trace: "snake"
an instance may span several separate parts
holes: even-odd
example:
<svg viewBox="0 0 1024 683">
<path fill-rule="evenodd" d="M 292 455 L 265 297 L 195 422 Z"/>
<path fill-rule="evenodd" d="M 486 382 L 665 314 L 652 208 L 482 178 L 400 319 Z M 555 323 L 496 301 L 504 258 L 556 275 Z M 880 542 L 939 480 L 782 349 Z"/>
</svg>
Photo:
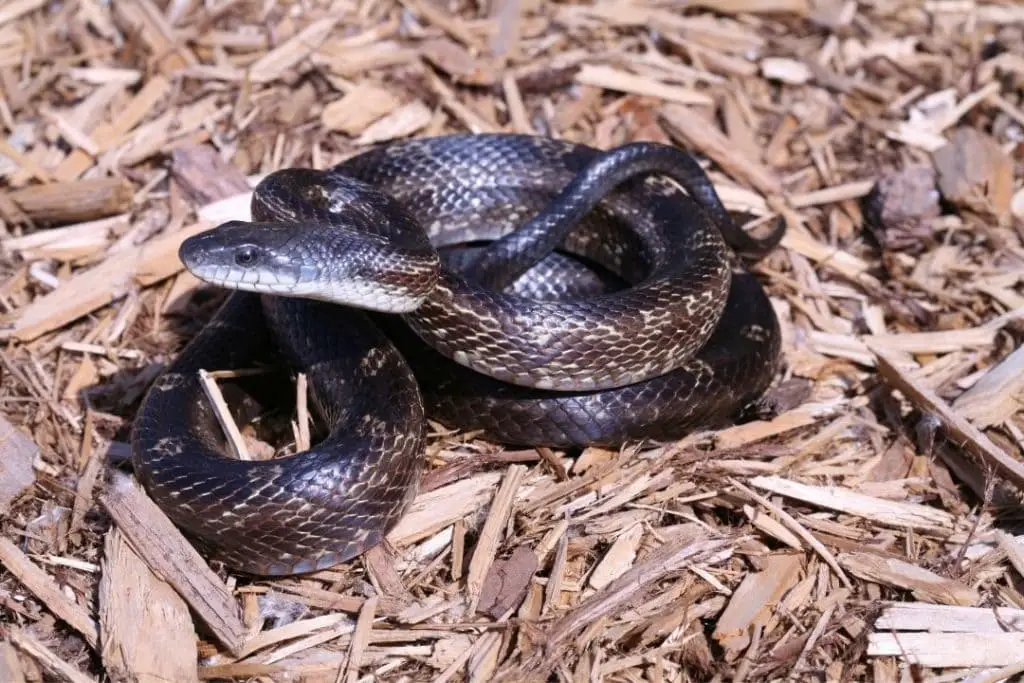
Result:
<svg viewBox="0 0 1024 683">
<path fill-rule="evenodd" d="M 253 191 L 249 220 L 231 220 L 183 240 L 178 255 L 187 269 L 203 282 L 231 291 L 221 307 L 147 390 L 132 428 L 133 470 L 153 500 L 212 559 L 255 575 L 302 574 L 346 562 L 380 543 L 399 525 L 416 495 L 425 465 L 429 420 L 510 445 L 567 449 L 671 441 L 697 429 L 722 426 L 756 405 L 780 368 L 780 327 L 770 300 L 749 266 L 776 248 L 786 230 L 783 222 L 758 239 L 734 223 L 703 168 L 692 155 L 672 145 L 640 140 L 606 150 L 541 135 L 458 133 L 384 142 L 326 169 L 284 168 L 263 176 Z M 283 366 L 308 378 L 311 409 L 322 428 L 308 449 L 265 460 L 239 460 L 204 393 L 200 370 L 245 370 L 261 363 Z M 259 376 L 242 374 L 240 388 L 279 397 Z"/>
</svg>

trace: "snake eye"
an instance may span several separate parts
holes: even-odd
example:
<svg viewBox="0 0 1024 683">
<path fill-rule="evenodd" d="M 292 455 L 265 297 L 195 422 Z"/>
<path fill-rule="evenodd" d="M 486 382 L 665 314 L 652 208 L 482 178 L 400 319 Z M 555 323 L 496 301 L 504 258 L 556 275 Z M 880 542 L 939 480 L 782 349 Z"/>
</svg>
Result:
<svg viewBox="0 0 1024 683">
<path fill-rule="evenodd" d="M 244 247 L 235 252 L 235 256 L 234 258 L 236 265 L 244 267 L 249 266 L 255 263 L 257 259 L 257 252 L 255 248 L 251 247 Z"/>
</svg>

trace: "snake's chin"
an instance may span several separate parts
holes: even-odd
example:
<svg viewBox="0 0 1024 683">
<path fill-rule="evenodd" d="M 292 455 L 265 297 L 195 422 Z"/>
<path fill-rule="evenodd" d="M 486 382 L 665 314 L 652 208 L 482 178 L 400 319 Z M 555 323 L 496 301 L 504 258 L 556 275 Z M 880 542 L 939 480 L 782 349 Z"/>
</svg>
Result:
<svg viewBox="0 0 1024 683">
<path fill-rule="evenodd" d="M 259 277 L 244 277 L 244 274 L 254 275 L 249 271 L 243 271 L 243 276 L 231 272 L 225 273 L 223 268 L 197 268 L 189 271 L 202 281 L 219 288 L 263 295 L 313 300 L 379 313 L 402 314 L 413 312 L 425 301 L 427 295 L 413 296 L 403 290 L 388 287 L 379 283 L 365 280 L 358 280 L 336 283 L 331 287 L 325 287 L 323 283 L 315 284 L 291 281 L 263 274 Z"/>
</svg>

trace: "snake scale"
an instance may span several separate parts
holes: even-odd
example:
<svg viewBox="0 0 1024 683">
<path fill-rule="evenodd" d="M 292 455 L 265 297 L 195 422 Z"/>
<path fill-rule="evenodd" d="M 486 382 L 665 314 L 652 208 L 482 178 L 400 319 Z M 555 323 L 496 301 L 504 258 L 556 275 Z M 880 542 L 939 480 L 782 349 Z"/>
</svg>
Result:
<svg viewBox="0 0 1024 683">
<path fill-rule="evenodd" d="M 150 495 L 206 553 L 238 570 L 263 575 L 309 572 L 348 560 L 380 542 L 397 523 L 417 491 L 426 442 L 426 417 L 509 444 L 566 447 L 675 439 L 696 428 L 718 426 L 734 418 L 767 389 L 779 365 L 779 325 L 766 294 L 739 257 L 758 259 L 777 245 L 784 231 L 781 223 L 766 238 L 754 239 L 733 223 L 702 169 L 689 154 L 670 146 L 641 141 L 605 151 L 545 137 L 465 134 L 384 143 L 326 170 L 284 169 L 267 175 L 254 190 L 251 222 L 231 221 L 186 240 L 178 252 L 185 266 L 201 280 L 235 291 L 146 394 L 133 429 L 133 466 Z M 241 369 L 276 360 L 305 375 L 324 434 L 305 452 L 267 460 L 233 459 L 197 376 L 200 369 Z"/>
</svg>

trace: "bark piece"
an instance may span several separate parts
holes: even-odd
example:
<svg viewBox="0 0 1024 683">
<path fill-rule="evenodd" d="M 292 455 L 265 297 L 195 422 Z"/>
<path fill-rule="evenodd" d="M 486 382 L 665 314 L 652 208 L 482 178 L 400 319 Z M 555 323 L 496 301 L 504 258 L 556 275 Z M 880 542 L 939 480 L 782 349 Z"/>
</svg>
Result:
<svg viewBox="0 0 1024 683">
<path fill-rule="evenodd" d="M 864 201 L 865 216 L 867 225 L 883 248 L 896 250 L 917 249 L 923 248 L 932 242 L 932 220 L 940 215 L 941 209 L 939 202 L 940 195 L 936 187 L 936 174 L 933 168 L 922 163 L 888 174 L 880 178 Z"/>
<path fill-rule="evenodd" d="M 943 195 L 948 201 L 976 212 L 1001 218 L 1009 213 L 1013 190 L 1013 162 L 993 138 L 973 128 L 960 126 L 953 134 L 950 142 L 933 153 L 933 158 L 938 174 L 938 184 Z"/>
<path fill-rule="evenodd" d="M 131 207 L 134 193 L 132 184 L 126 180 L 118 178 L 96 178 L 92 179 L 49 183 L 11 191 L 6 195 L 24 214 L 37 223 L 52 224 L 74 223 L 94 220 L 125 212 Z"/>
<path fill-rule="evenodd" d="M 206 205 L 239 194 L 246 193 L 251 189 L 245 175 L 235 166 L 223 160 L 215 148 L 208 145 L 189 145 L 176 148 L 172 153 L 172 175 L 193 202 L 198 205 Z"/>
<path fill-rule="evenodd" d="M 35 482 L 34 462 L 39 453 L 38 446 L 2 416 L 0 416 L 0 515 L 6 514 L 12 502 L 16 499 Z"/>
<path fill-rule="evenodd" d="M 481 589 L 477 611 L 495 619 L 499 619 L 510 610 L 515 609 L 525 597 L 533 576 L 538 567 L 537 555 L 530 549 L 524 545 L 518 547 L 508 559 L 496 560 L 489 570 Z"/>
</svg>

